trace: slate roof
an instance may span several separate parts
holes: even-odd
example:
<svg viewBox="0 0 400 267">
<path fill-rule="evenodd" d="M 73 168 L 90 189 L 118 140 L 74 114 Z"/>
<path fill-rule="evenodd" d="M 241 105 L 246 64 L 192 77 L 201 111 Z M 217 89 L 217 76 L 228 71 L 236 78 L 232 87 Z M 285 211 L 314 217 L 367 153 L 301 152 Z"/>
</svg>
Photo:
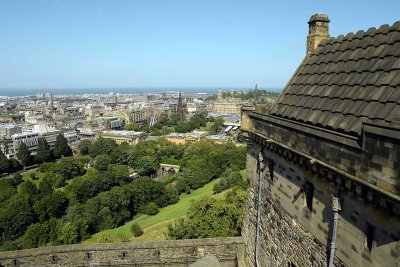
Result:
<svg viewBox="0 0 400 267">
<path fill-rule="evenodd" d="M 400 127 L 400 21 L 390 25 L 382 25 L 379 29 L 371 28 L 367 31 L 359 31 L 355 34 L 351 33 L 326 40 L 321 43 L 316 50 L 305 59 L 285 88 L 271 111 L 273 115 L 357 136 L 361 134 L 362 123 L 366 121 Z"/>
</svg>

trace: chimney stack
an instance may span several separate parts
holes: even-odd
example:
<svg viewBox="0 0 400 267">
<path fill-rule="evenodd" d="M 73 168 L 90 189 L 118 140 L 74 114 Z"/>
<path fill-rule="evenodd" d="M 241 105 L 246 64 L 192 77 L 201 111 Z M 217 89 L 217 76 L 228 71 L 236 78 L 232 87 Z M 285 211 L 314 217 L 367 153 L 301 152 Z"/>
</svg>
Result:
<svg viewBox="0 0 400 267">
<path fill-rule="evenodd" d="M 329 24 L 330 20 L 326 14 L 319 13 L 315 13 L 317 14 L 312 15 L 308 23 L 309 25 L 309 33 L 307 37 L 307 55 L 311 54 L 317 47 L 320 42 L 326 39 L 330 39 L 329 30 Z"/>
</svg>

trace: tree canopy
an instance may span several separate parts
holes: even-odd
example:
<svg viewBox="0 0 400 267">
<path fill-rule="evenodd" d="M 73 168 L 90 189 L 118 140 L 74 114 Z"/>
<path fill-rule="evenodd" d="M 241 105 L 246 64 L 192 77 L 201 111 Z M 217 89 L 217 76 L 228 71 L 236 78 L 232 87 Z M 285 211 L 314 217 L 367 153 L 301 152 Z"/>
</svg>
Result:
<svg viewBox="0 0 400 267">
<path fill-rule="evenodd" d="M 18 159 L 24 167 L 29 163 L 30 156 L 30 152 L 28 148 L 25 143 L 22 142 L 19 147 L 17 154 L 17 157 Z"/>
<path fill-rule="evenodd" d="M 42 137 L 40 137 L 38 143 L 38 147 L 36 153 L 35 158 L 37 162 L 46 162 L 51 160 L 52 156 L 52 152 L 46 138 Z"/>
<path fill-rule="evenodd" d="M 62 156 L 70 156 L 72 155 L 72 151 L 68 144 L 68 142 L 67 140 L 61 132 L 56 138 L 56 141 L 54 145 L 53 152 L 56 157 L 59 158 Z"/>
<path fill-rule="evenodd" d="M 8 172 L 10 168 L 10 163 L 9 161 L 3 152 L 0 149 L 0 174 L 2 174 Z"/>
<path fill-rule="evenodd" d="M 229 192 L 223 200 L 210 197 L 205 197 L 194 202 L 191 206 L 188 212 L 187 217 L 179 220 L 173 225 L 169 225 L 165 236 L 169 239 L 184 239 L 207 238 L 234 236 L 240 236 L 246 197 L 246 192 L 240 189 L 236 189 L 233 191 Z"/>
<path fill-rule="evenodd" d="M 124 126 L 124 130 L 131 131 L 136 131 L 140 130 L 140 128 L 138 124 L 134 123 L 129 123 L 131 124 L 127 124 Z"/>
<path fill-rule="evenodd" d="M 161 208 L 177 202 L 181 194 L 200 187 L 212 180 L 221 176 L 220 191 L 227 186 L 231 187 L 239 183 L 237 171 L 245 167 L 245 149 L 238 148 L 231 144 L 221 145 L 208 141 L 184 145 L 173 144 L 162 138 L 157 141 L 144 141 L 133 147 L 125 143 L 118 145 L 113 140 L 100 138 L 93 142 L 86 142 L 80 146 L 80 156 L 70 157 L 62 154 L 68 150 L 63 136 L 59 138 L 59 153 L 62 157 L 59 161 L 42 163 L 39 168 L 30 171 L 31 175 L 24 175 L 25 182 L 20 174 L 0 179 L 0 233 L 4 234 L 0 242 L 0 250 L 33 247 L 57 244 L 69 244 L 79 242 L 102 230 L 117 227 L 129 221 L 138 213 L 155 214 Z M 222 202 L 208 199 L 200 203 L 196 203 L 192 210 L 205 208 L 201 204 L 217 205 L 216 207 L 206 206 L 219 217 L 214 220 L 223 226 L 223 230 L 214 229 L 210 214 L 192 214 L 194 226 L 205 227 L 203 233 L 194 233 L 187 218 L 182 223 L 182 227 L 187 227 L 191 235 L 181 234 L 183 228 L 177 227 L 171 228 L 170 238 L 183 238 L 207 235 L 213 236 L 236 235 L 240 228 L 235 220 L 239 213 L 226 199 Z M 158 181 L 149 177 L 156 175 L 161 163 L 173 163 L 181 166 L 181 170 L 169 179 Z M 141 177 L 132 177 L 128 175 L 133 171 L 139 173 Z M 42 139 L 41 148 L 47 148 L 45 143 Z M 44 153 L 39 153 L 41 159 L 45 161 Z M 88 162 L 96 162 L 92 168 Z M 203 223 L 211 223 L 206 228 Z M 171 119 L 166 116 L 165 123 Z M 179 118 L 171 118 L 179 122 Z M 205 216 L 202 221 L 200 216 Z"/>
</svg>

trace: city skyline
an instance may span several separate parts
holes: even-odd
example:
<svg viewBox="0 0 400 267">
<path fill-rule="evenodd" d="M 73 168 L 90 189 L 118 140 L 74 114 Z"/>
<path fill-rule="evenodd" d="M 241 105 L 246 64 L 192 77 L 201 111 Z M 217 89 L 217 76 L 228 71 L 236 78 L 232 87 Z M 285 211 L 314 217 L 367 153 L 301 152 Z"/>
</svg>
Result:
<svg viewBox="0 0 400 267">
<path fill-rule="evenodd" d="M 257 82 L 260 88 L 282 88 L 304 56 L 309 17 L 316 12 L 326 13 L 331 18 L 330 31 L 331 36 L 392 23 L 398 20 L 397 12 L 400 3 L 395 1 L 385 1 L 385 5 L 372 1 L 336 1 L 332 3 L 325 1 L 302 1 L 279 3 L 267 3 L 260 1 L 245 3 L 228 1 L 193 3 L 178 1 L 145 1 L 147 3 L 92 1 L 3 1 L 0 16 L 2 28 L 0 75 L 0 88 L 53 88 L 186 87 L 233 87 L 252 88 Z"/>
</svg>

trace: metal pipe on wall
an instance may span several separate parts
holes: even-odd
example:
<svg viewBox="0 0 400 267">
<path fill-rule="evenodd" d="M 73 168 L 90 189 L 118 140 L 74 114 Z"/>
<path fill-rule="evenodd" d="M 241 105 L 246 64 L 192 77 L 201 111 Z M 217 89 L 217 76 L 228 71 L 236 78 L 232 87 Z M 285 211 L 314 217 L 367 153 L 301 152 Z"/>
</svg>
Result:
<svg viewBox="0 0 400 267">
<path fill-rule="evenodd" d="M 255 262 L 257 267 L 260 267 L 258 259 L 259 255 L 259 241 L 260 223 L 261 217 L 260 219 L 260 214 L 262 198 L 262 179 L 263 173 L 265 166 L 263 162 L 263 157 L 261 151 L 259 154 L 258 165 L 259 174 L 258 172 L 259 177 L 258 182 L 258 189 L 257 216 L 256 232 L 255 247 Z"/>
<path fill-rule="evenodd" d="M 337 232 L 337 228 L 339 217 L 339 213 L 338 213 L 341 209 L 339 198 L 333 196 L 332 203 L 332 209 L 334 214 L 333 221 L 332 239 L 331 244 L 329 260 L 328 267 L 332 267 L 334 266 L 333 263 L 335 254 L 336 244 Z"/>
</svg>

